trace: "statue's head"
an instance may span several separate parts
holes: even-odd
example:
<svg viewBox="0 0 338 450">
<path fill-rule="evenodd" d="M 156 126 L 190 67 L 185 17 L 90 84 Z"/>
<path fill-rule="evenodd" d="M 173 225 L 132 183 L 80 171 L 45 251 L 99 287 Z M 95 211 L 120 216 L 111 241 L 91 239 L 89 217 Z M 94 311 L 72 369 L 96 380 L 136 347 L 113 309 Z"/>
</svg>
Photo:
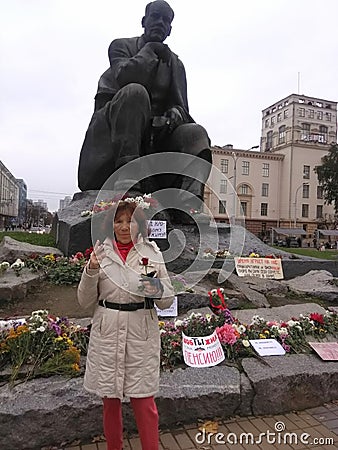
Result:
<svg viewBox="0 0 338 450">
<path fill-rule="evenodd" d="M 142 26 L 144 29 L 144 34 L 148 42 L 162 42 L 170 35 L 171 29 L 171 24 L 174 17 L 174 13 L 171 7 L 166 1 L 162 0 L 156 0 L 146 5 L 145 15 L 142 19 Z"/>
</svg>

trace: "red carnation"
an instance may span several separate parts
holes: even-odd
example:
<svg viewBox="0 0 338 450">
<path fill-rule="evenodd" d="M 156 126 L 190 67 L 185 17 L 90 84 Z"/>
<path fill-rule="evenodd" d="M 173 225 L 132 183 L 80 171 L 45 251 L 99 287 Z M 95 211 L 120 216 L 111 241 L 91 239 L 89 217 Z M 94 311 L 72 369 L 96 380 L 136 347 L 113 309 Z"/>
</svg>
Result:
<svg viewBox="0 0 338 450">
<path fill-rule="evenodd" d="M 311 313 L 310 315 L 310 319 L 319 323 L 322 324 L 324 323 L 324 316 L 322 314 L 316 313 Z"/>
<path fill-rule="evenodd" d="M 149 262 L 149 258 L 143 257 L 141 260 L 143 266 L 147 266 Z"/>
</svg>

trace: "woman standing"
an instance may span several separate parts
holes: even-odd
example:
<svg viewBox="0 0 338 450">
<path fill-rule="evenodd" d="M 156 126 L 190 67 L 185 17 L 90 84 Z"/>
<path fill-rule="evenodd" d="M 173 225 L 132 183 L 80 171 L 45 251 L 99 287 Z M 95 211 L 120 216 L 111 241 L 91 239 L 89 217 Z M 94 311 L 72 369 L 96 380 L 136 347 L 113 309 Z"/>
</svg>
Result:
<svg viewBox="0 0 338 450">
<path fill-rule="evenodd" d="M 146 217 L 143 210 L 135 202 L 119 201 L 107 214 L 104 224 L 104 231 L 107 237 L 102 244 L 97 240 L 88 263 L 83 272 L 78 289 L 78 298 L 80 305 L 86 308 L 95 306 L 90 338 L 84 382 L 84 389 L 103 397 L 103 424 L 108 450 L 121 450 L 123 445 L 122 400 L 124 396 L 130 397 L 143 450 L 158 450 L 158 413 L 154 398 L 159 386 L 160 352 L 160 337 L 156 310 L 153 306 L 155 302 L 160 309 L 165 309 L 172 304 L 174 296 L 161 253 L 156 244 L 147 239 L 148 232 Z M 155 278 L 144 277 L 149 274 Z"/>
</svg>

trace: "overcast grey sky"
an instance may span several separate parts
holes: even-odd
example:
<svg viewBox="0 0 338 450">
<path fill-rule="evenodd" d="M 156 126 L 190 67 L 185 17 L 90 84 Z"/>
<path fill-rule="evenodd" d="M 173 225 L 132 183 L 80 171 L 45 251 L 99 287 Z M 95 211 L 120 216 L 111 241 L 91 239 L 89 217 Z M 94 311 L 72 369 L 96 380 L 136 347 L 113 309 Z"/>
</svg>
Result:
<svg viewBox="0 0 338 450">
<path fill-rule="evenodd" d="M 98 79 L 108 66 L 107 48 L 114 38 L 142 35 L 141 21 L 147 1 L 128 0 L 0 0 L 1 12 L 0 24 L 1 92 L 0 125 L 0 159 L 15 176 L 27 181 L 29 198 L 47 200 L 50 210 L 57 210 L 59 198 L 77 191 L 77 164 L 82 143 L 93 109 Z M 166 42 L 183 61 L 187 73 L 190 114 L 207 129 L 213 145 L 233 144 L 235 148 L 246 149 L 259 144 L 261 125 L 261 110 L 292 93 L 298 93 L 298 72 L 300 72 L 300 94 L 338 101 L 337 83 L 338 79 L 338 34 L 336 28 L 338 0 L 171 0 L 170 4 L 175 12 L 172 33 Z"/>
</svg>

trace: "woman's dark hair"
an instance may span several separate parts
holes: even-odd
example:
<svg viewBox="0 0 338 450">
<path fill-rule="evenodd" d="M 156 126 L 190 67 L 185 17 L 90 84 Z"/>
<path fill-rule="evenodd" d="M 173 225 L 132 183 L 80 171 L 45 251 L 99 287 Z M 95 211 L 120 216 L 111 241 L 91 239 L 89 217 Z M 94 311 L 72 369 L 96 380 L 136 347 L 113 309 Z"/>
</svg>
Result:
<svg viewBox="0 0 338 450">
<path fill-rule="evenodd" d="M 143 209 L 141 207 L 137 207 L 137 202 L 132 202 L 120 201 L 114 205 L 106 211 L 105 218 L 102 225 L 102 230 L 104 235 L 110 238 L 114 238 L 114 232 L 113 223 L 116 217 L 123 213 L 131 214 L 129 215 L 137 222 L 139 229 L 140 234 L 144 237 L 147 237 L 149 233 L 148 228 L 147 219 Z"/>
</svg>

